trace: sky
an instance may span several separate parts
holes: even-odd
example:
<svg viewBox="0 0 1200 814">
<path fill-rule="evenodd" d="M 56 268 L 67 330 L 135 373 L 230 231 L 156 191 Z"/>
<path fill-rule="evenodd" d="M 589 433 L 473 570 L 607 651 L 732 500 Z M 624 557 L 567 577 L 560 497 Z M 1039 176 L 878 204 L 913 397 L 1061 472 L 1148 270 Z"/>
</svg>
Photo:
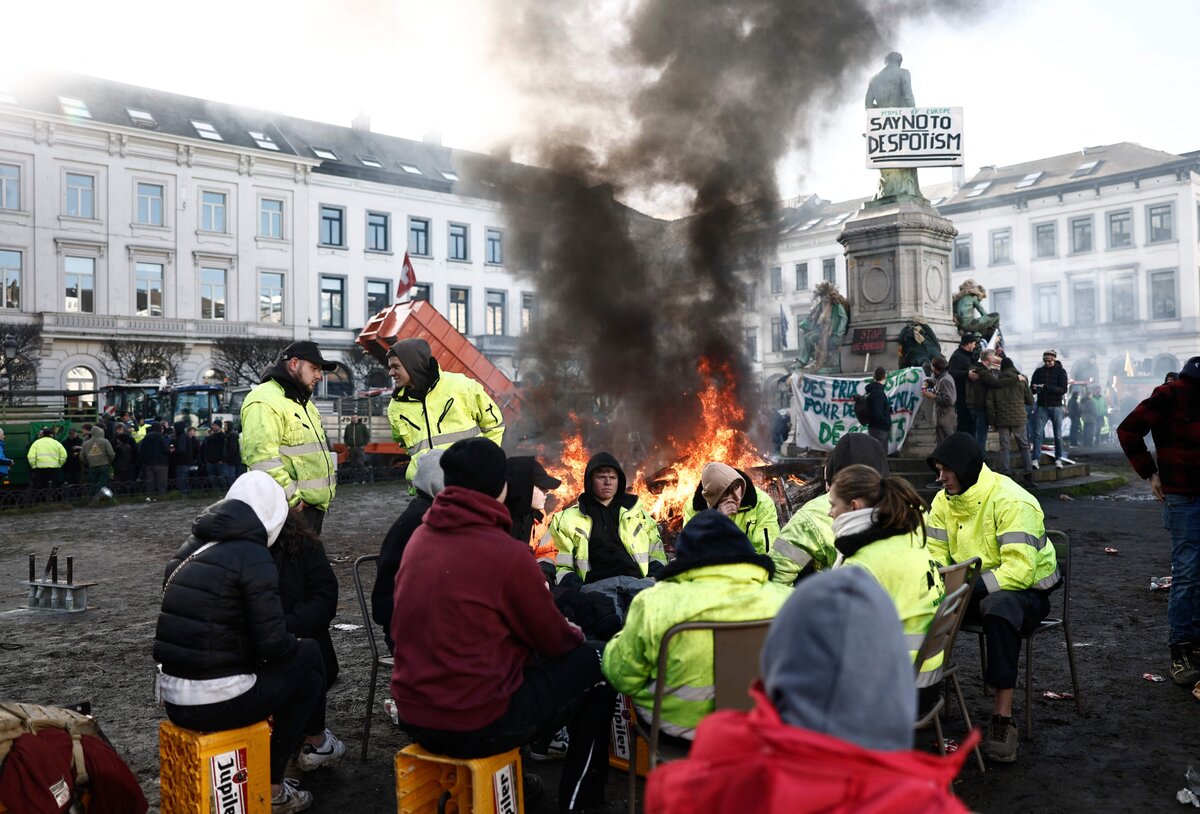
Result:
<svg viewBox="0 0 1200 814">
<path fill-rule="evenodd" d="M 417 139 L 436 132 L 447 146 L 484 152 L 505 149 L 537 123 L 538 101 L 518 97 L 510 72 L 495 67 L 500 0 L 285 0 L 207 0 L 204 4 L 150 0 L 98 3 L 94 0 L 57 0 L 53 3 L 8 3 L 5 28 L 21 34 L 5 41 L 5 64 L 22 70 L 65 70 L 339 124 L 365 111 L 376 131 Z M 925 18 L 902 24 L 894 47 L 903 53 L 918 106 L 963 107 L 967 178 L 984 165 L 1006 165 L 1123 140 L 1173 153 L 1200 149 L 1200 111 L 1189 83 L 1200 73 L 1200 55 L 1192 36 L 1200 26 L 1198 0 L 1088 0 L 1007 0 L 972 18 L 951 23 Z M 877 175 L 864 167 L 862 92 L 870 75 L 883 66 L 882 54 L 847 84 L 860 90 L 815 112 L 796 126 L 808 134 L 808 148 L 790 153 L 777 168 L 781 198 L 816 193 L 829 201 L 872 195 Z M 921 170 L 923 186 L 949 180 L 949 170 Z M 638 0 L 593 0 L 611 6 L 616 17 Z M 594 31 L 600 49 L 616 27 Z"/>
</svg>

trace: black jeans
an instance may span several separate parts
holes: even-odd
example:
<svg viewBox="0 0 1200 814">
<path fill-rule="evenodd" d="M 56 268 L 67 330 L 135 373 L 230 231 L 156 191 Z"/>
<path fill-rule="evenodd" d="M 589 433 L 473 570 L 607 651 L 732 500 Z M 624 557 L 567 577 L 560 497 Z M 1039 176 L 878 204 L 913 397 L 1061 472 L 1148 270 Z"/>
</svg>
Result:
<svg viewBox="0 0 1200 814">
<path fill-rule="evenodd" d="M 324 732 L 326 684 L 320 650 L 315 640 L 303 639 L 291 660 L 267 665 L 256 671 L 256 683 L 249 691 L 228 701 L 194 706 L 165 705 L 169 720 L 178 726 L 204 732 L 211 732 L 242 728 L 274 715 L 274 725 L 270 740 L 270 775 L 272 784 L 281 784 L 290 755 L 304 735 L 314 735 Z"/>
<path fill-rule="evenodd" d="M 323 522 L 326 512 L 312 506 L 306 504 L 301 513 L 304 519 L 308 524 L 314 533 L 320 536 L 322 530 Z"/>
<path fill-rule="evenodd" d="M 1029 634 L 1049 613 L 1049 591 L 1037 590 L 986 592 L 978 581 L 965 620 L 975 625 L 982 623 L 986 642 L 986 671 L 984 677 L 986 683 L 998 689 L 1014 689 L 1018 673 L 1018 666 L 1023 636 Z"/>
<path fill-rule="evenodd" d="M 426 729 L 402 723 L 402 727 L 422 746 L 432 752 L 462 759 L 486 757 L 507 751 L 553 733 L 566 724 L 571 737 L 560 781 L 559 804 L 562 811 L 602 804 L 608 772 L 608 752 L 615 693 L 604 681 L 599 665 L 604 643 L 589 641 L 560 657 L 526 665 L 522 684 L 510 699 L 508 708 L 502 716 L 483 728 L 466 732 Z"/>
</svg>

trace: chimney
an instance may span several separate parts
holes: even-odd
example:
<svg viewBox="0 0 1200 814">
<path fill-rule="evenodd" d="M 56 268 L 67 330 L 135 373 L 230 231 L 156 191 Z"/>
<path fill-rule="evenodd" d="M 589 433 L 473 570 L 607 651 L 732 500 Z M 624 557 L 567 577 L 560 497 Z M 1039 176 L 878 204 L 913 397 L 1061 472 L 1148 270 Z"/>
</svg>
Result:
<svg viewBox="0 0 1200 814">
<path fill-rule="evenodd" d="M 952 189 L 955 193 L 965 185 L 965 168 L 962 166 L 952 167 Z"/>
<path fill-rule="evenodd" d="M 442 134 L 440 130 L 429 130 L 423 134 L 422 139 L 423 142 L 434 146 L 442 146 Z"/>
<path fill-rule="evenodd" d="M 351 129 L 358 132 L 367 133 L 371 133 L 370 121 L 370 117 L 365 114 L 365 112 L 361 112 L 351 121 Z"/>
</svg>

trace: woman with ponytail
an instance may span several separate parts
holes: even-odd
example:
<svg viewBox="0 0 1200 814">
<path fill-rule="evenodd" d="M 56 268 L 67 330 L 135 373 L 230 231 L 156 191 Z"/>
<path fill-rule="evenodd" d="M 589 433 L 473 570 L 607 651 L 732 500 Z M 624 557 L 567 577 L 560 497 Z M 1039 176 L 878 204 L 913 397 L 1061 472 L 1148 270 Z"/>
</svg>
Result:
<svg viewBox="0 0 1200 814">
<path fill-rule="evenodd" d="M 910 657 L 914 659 L 936 611 L 945 595 L 944 582 L 926 545 L 924 529 L 925 503 L 906 480 L 898 477 L 882 477 L 876 470 L 864 465 L 853 465 L 839 472 L 833 480 L 829 496 L 836 548 L 844 558 L 843 565 L 863 568 L 872 575 L 893 601 L 907 638 Z M 940 686 L 942 658 L 940 654 L 923 663 L 916 684 L 922 691 L 922 709 L 936 697 L 936 688 Z"/>
</svg>

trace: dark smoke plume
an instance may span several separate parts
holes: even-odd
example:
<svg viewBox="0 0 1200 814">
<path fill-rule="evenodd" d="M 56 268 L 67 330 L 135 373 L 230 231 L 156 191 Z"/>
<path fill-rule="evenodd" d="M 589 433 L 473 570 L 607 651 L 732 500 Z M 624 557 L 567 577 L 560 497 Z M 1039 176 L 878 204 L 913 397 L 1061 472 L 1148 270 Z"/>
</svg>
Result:
<svg viewBox="0 0 1200 814">
<path fill-rule="evenodd" d="M 508 170 L 496 179 L 512 230 L 515 266 L 535 279 L 541 313 L 534 350 L 549 387 L 538 401 L 565 410 L 572 401 L 551 388 L 565 382 L 573 358 L 594 393 L 619 401 L 630 411 L 630 423 L 659 442 L 671 436 L 685 441 L 694 422 L 697 360 L 703 355 L 732 371 L 734 391 L 751 422 L 756 416 L 756 386 L 743 353 L 742 309 L 747 294 L 735 271 L 757 269 L 773 249 L 772 227 L 777 218 L 776 164 L 791 147 L 805 145 L 807 113 L 842 98 L 862 99 L 866 76 L 893 46 L 901 20 L 934 12 L 960 15 L 981 7 L 977 0 L 632 0 L 601 15 L 597 5 L 565 0 L 517 0 L 504 5 L 498 58 L 526 95 L 528 131 L 509 147 L 513 157 L 550 170 L 545 173 Z M 621 199 L 681 209 L 687 216 L 671 222 L 651 219 L 621 204 Z"/>
</svg>

